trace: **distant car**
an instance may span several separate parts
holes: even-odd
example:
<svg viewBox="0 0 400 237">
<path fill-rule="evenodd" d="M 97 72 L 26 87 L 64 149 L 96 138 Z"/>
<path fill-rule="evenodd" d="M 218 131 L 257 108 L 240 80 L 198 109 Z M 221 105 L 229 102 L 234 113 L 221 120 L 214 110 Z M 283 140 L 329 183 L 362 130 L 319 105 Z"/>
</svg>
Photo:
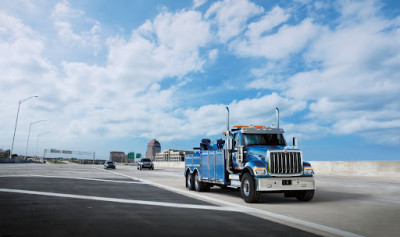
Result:
<svg viewBox="0 0 400 237">
<path fill-rule="evenodd" d="M 138 162 L 137 167 L 138 170 L 142 170 L 142 168 L 149 168 L 149 170 L 154 170 L 154 165 L 152 161 L 148 158 L 143 158 Z"/>
<path fill-rule="evenodd" d="M 107 168 L 114 169 L 116 168 L 114 162 L 110 161 L 108 161 L 104 163 L 104 169 L 109 169 Z"/>
</svg>

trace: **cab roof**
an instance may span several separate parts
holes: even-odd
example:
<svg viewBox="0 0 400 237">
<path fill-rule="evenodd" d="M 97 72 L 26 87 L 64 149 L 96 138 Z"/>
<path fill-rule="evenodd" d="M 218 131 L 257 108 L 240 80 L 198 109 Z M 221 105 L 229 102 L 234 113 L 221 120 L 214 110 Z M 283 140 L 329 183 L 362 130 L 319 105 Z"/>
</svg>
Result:
<svg viewBox="0 0 400 237">
<path fill-rule="evenodd" d="M 258 126 L 235 126 L 231 129 L 232 133 L 234 131 L 239 131 L 239 129 L 242 134 L 280 134 L 284 133 L 284 130 L 279 128 L 272 127 Z"/>
</svg>

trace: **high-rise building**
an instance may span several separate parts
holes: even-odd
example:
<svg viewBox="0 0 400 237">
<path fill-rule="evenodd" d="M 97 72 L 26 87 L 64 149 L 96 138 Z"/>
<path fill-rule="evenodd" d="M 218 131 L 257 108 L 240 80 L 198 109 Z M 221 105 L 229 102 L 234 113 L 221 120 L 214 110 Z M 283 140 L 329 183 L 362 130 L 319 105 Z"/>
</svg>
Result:
<svg viewBox="0 0 400 237">
<path fill-rule="evenodd" d="M 193 151 L 189 151 L 179 150 L 167 149 L 169 150 L 163 150 L 165 151 L 156 154 L 155 160 L 157 161 L 170 162 L 174 162 L 185 161 L 185 159 L 186 155 L 195 153 Z"/>
<path fill-rule="evenodd" d="M 153 161 L 155 161 L 156 152 L 157 153 L 161 152 L 161 146 L 159 142 L 155 139 L 152 139 L 148 144 L 146 154 L 146 158 L 150 158 Z"/>
<path fill-rule="evenodd" d="M 115 162 L 123 163 L 126 162 L 125 154 L 124 152 L 116 151 L 112 151 L 110 152 L 110 156 L 109 160 Z"/>
</svg>

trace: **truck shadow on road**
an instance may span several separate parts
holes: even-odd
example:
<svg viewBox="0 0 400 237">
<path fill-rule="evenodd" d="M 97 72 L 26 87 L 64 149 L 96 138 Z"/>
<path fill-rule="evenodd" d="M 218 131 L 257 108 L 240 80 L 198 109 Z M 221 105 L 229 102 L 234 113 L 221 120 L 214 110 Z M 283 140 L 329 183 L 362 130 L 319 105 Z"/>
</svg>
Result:
<svg viewBox="0 0 400 237">
<path fill-rule="evenodd" d="M 368 199 L 369 195 L 365 194 L 354 193 L 335 191 L 326 190 L 322 189 L 318 189 L 315 191 L 314 198 L 309 203 L 322 203 L 327 202 L 327 203 L 344 201 L 349 200 L 360 201 Z M 286 198 L 284 197 L 283 193 L 262 193 L 258 203 L 273 204 L 298 204 L 299 202 L 295 197 Z M 229 189 L 211 188 L 210 192 L 219 194 L 228 197 L 233 197 L 241 199 L 241 195 L 240 190 Z"/>
</svg>

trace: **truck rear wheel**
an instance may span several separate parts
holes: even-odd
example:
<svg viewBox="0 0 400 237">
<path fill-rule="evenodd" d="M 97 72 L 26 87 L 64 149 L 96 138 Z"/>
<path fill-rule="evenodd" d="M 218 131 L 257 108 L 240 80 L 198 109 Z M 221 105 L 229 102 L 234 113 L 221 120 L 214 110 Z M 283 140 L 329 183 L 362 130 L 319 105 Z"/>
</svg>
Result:
<svg viewBox="0 0 400 237">
<path fill-rule="evenodd" d="M 200 177 L 197 171 L 194 176 L 194 182 L 195 190 L 198 192 L 200 192 L 204 191 L 204 186 L 203 182 L 200 181 Z"/>
<path fill-rule="evenodd" d="M 309 201 L 313 198 L 314 194 L 314 190 L 306 190 L 304 191 L 298 191 L 296 192 L 296 196 L 297 200 L 307 202 L 305 201 Z"/>
<path fill-rule="evenodd" d="M 241 184 L 241 195 L 245 202 L 248 203 L 253 203 L 258 202 L 260 195 L 260 193 L 256 191 L 255 186 L 255 182 L 251 175 L 249 173 L 245 173 L 242 179 Z"/>
<path fill-rule="evenodd" d="M 186 175 L 186 187 L 190 190 L 194 190 L 194 185 L 193 174 L 189 173 L 191 172 L 189 170 Z"/>
</svg>

